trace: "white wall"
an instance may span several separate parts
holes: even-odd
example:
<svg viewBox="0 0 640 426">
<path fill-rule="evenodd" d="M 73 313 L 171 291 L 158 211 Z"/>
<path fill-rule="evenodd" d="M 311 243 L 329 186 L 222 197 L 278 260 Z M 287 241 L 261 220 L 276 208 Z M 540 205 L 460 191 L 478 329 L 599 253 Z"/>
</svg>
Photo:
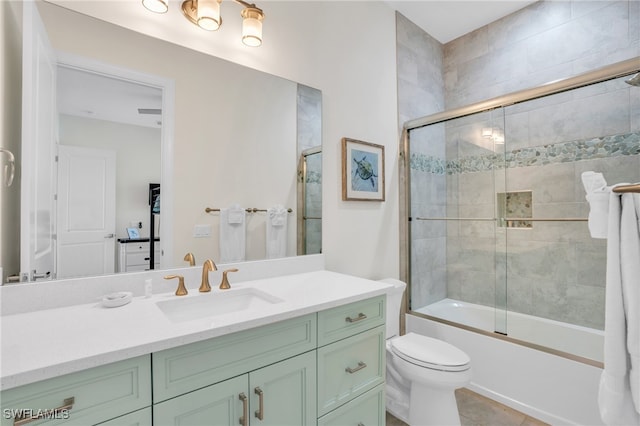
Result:
<svg viewBox="0 0 640 426">
<path fill-rule="evenodd" d="M 16 177 L 11 187 L 6 187 L 4 180 L 4 168 L 8 158 L 4 153 L 0 157 L 0 210 L 0 283 L 5 282 L 6 275 L 18 274 L 20 268 L 19 253 L 19 233 L 20 181 L 19 177 L 20 171 L 21 105 L 22 38 L 21 34 L 22 24 L 22 7 L 19 2 L 4 2 L 0 3 L 0 77 L 0 133 L 0 147 L 10 150 L 15 155 L 16 163 Z"/>
<path fill-rule="evenodd" d="M 223 3 L 224 27 L 218 33 L 206 33 L 187 23 L 181 16 L 176 3 L 171 3 L 172 9 L 168 15 L 153 15 L 134 3 L 99 1 L 71 1 L 67 6 L 140 31 L 199 49 L 219 57 L 320 89 L 323 94 L 323 219 L 323 249 L 328 269 L 373 278 L 398 275 L 398 202 L 397 147 L 398 143 L 395 56 L 395 16 L 393 11 L 382 2 L 270 1 L 260 4 L 266 14 L 263 46 L 258 49 L 246 48 L 239 43 L 239 7 L 230 2 Z M 341 150 L 340 141 L 343 136 L 384 145 L 386 157 L 386 197 L 386 202 L 342 202 L 341 197 Z M 163 69 L 179 59 L 163 57 L 158 69 Z M 176 146 L 192 142 L 176 137 Z M 177 84 L 176 91 L 179 111 L 180 88 Z M 176 21 L 169 22 L 173 15 Z"/>
</svg>

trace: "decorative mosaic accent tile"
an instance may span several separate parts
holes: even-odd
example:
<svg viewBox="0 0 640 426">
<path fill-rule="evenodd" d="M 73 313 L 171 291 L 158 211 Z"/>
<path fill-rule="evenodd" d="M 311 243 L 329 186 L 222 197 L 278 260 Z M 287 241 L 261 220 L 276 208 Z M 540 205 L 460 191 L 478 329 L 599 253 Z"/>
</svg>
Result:
<svg viewBox="0 0 640 426">
<path fill-rule="evenodd" d="M 520 149 L 510 151 L 503 155 L 495 153 L 465 157 L 449 161 L 420 154 L 411 154 L 410 169 L 437 174 L 446 174 L 450 175 L 475 172 L 498 170 L 506 168 L 537 166 L 552 164 L 630 155 L 640 155 L 640 132 L 607 136 Z"/>
<path fill-rule="evenodd" d="M 425 155 L 423 154 L 416 154 L 412 153 L 410 157 L 410 169 L 435 174 L 444 175 L 448 167 L 447 162 L 443 159 Z"/>
<path fill-rule="evenodd" d="M 322 182 L 322 173 L 317 171 L 308 171 L 307 174 L 307 183 L 312 184 L 321 184 Z"/>
</svg>

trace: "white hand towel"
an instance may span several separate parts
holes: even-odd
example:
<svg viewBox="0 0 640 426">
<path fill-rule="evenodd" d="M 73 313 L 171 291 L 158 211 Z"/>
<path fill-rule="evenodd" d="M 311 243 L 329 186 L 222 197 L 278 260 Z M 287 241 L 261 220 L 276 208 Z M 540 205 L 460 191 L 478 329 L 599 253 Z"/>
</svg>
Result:
<svg viewBox="0 0 640 426">
<path fill-rule="evenodd" d="M 246 211 L 237 204 L 225 209 L 220 209 L 220 236 L 219 240 L 220 250 L 220 263 L 225 263 L 241 261 L 245 261 L 246 237 L 246 224 L 245 217 Z"/>
<path fill-rule="evenodd" d="M 598 400 L 601 417 L 606 425 L 640 425 L 640 252 L 640 194 L 618 194 L 611 192 L 609 204 L 609 224 L 608 228 L 605 315 L 604 368 L 601 376 Z"/>
<path fill-rule="evenodd" d="M 282 205 L 277 205 L 267 209 L 266 238 L 266 258 L 269 259 L 285 257 L 287 250 L 287 211 Z"/>
<path fill-rule="evenodd" d="M 608 216 L 610 187 L 607 187 L 607 183 L 602 174 L 591 171 L 582 172 L 582 180 L 586 193 L 586 198 L 590 206 L 590 210 L 588 218 L 588 226 L 592 238 L 596 238 L 607 239 Z"/>
</svg>

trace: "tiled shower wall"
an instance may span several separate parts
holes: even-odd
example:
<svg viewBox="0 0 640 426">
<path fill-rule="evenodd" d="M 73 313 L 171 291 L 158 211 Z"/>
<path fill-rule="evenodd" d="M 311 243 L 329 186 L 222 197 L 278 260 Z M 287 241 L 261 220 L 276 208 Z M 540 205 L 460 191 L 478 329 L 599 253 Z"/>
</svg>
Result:
<svg viewBox="0 0 640 426">
<path fill-rule="evenodd" d="M 494 217 L 496 193 L 508 191 L 532 191 L 534 217 L 586 217 L 588 211 L 580 178 L 581 172 L 587 170 L 603 171 L 609 182 L 640 181 L 640 158 L 637 143 L 640 124 L 640 96 L 634 96 L 638 90 L 618 82 L 610 82 L 496 111 L 411 132 L 412 215 L 441 216 L 443 192 L 447 192 L 447 217 Z M 585 222 L 561 222 L 535 223 L 532 229 L 497 229 L 492 222 L 449 222 L 443 238 L 442 224 L 431 222 L 418 225 L 412 221 L 412 304 L 413 308 L 447 297 L 493 306 L 508 303 L 508 309 L 597 328 L 602 328 L 604 305 L 604 241 L 590 239 Z M 443 46 L 443 57 L 426 58 L 433 65 L 443 60 L 446 110 L 584 72 L 640 54 L 640 1 L 601 2 L 541 1 Z M 504 130 L 506 146 L 491 147 L 481 136 L 482 127 L 489 125 Z M 398 18 L 398 79 L 409 73 L 401 65 L 406 52 L 401 50 L 403 26 L 414 27 Z M 433 54 L 433 48 L 415 46 L 411 54 Z M 438 84 L 433 72 L 420 74 L 417 85 L 423 78 Z M 400 106 L 405 95 L 399 82 Z M 446 156 L 438 156 L 446 140 Z M 420 104 L 409 96 L 405 104 Z M 427 288 L 415 289 L 423 280 Z M 441 271 L 443 262 L 446 266 L 444 279 Z"/>
<path fill-rule="evenodd" d="M 400 126 L 407 120 L 435 113 L 444 109 L 443 48 L 440 43 L 400 14 L 396 14 L 399 117 Z M 446 229 L 443 223 L 412 221 L 410 227 L 412 244 L 410 277 L 411 287 L 411 306 L 423 306 L 429 303 L 446 297 Z M 412 134 L 412 155 L 410 160 L 411 174 L 411 211 L 416 215 L 444 215 L 446 208 L 446 176 L 440 173 L 433 173 L 433 169 L 415 170 L 419 165 L 414 164 L 414 159 L 424 159 L 425 163 L 445 158 L 444 127 L 433 127 L 428 130 Z"/>
</svg>

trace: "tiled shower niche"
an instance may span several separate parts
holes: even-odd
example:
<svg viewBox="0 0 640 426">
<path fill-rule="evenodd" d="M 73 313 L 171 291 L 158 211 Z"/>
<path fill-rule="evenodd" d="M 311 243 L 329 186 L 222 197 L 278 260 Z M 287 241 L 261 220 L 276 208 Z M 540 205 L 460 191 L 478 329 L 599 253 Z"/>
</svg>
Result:
<svg viewBox="0 0 640 426">
<path fill-rule="evenodd" d="M 532 229 L 532 222 L 524 219 L 533 217 L 532 206 L 533 206 L 532 191 L 521 191 L 517 192 L 506 192 L 497 194 L 498 222 L 498 226 L 507 228 L 528 229 Z"/>
</svg>

